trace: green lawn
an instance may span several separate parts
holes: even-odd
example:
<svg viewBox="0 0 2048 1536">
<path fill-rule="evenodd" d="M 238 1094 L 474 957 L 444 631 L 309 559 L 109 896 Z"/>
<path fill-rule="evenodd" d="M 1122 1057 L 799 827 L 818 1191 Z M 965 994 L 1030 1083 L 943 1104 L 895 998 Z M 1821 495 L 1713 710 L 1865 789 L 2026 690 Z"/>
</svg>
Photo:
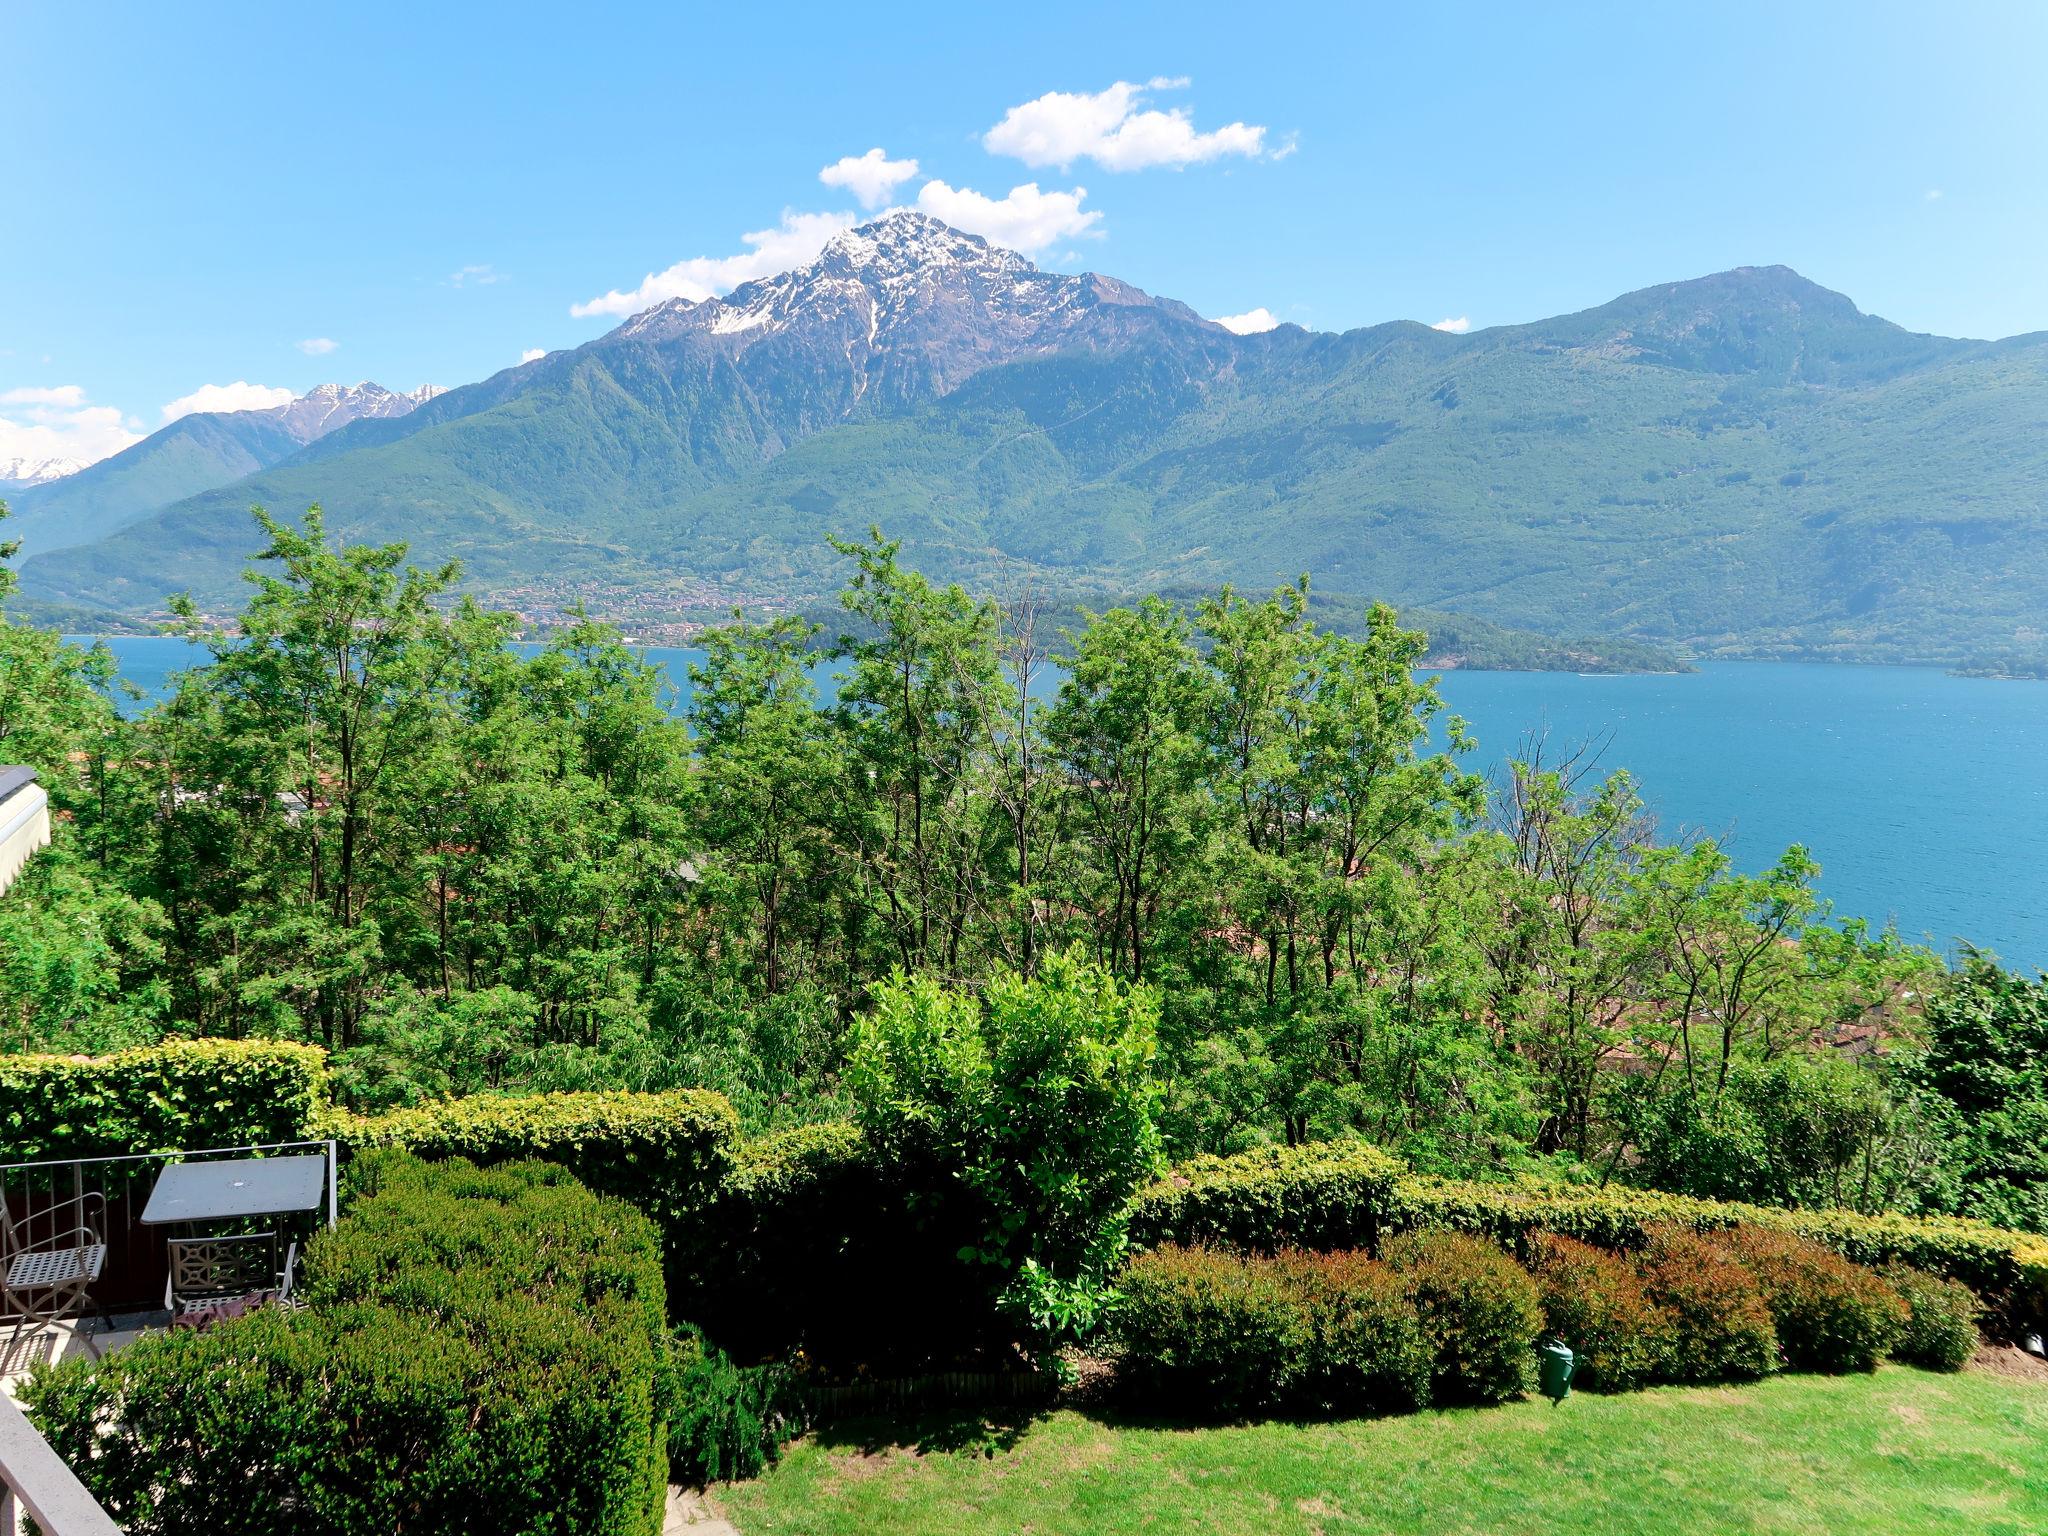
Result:
<svg viewBox="0 0 2048 1536">
<path fill-rule="evenodd" d="M 1010 1436 L 945 1435 L 950 1448 L 919 1447 L 868 1425 L 836 1429 L 800 1445 L 766 1478 L 720 1492 L 717 1502 L 744 1536 L 796 1533 L 812 1536 L 1050 1536 L 1065 1533 L 1487 1533 L 1969 1532 L 1975 1535 L 2048 1532 L 2048 1389 L 1977 1373 L 1944 1377 L 1890 1366 L 1872 1378 L 1781 1377 L 1743 1388 L 1673 1388 L 1611 1398 L 1579 1394 L 1555 1409 L 1543 1401 L 1384 1420 L 1192 1430 L 1131 1425 L 1072 1411 L 1053 1414 Z"/>
</svg>

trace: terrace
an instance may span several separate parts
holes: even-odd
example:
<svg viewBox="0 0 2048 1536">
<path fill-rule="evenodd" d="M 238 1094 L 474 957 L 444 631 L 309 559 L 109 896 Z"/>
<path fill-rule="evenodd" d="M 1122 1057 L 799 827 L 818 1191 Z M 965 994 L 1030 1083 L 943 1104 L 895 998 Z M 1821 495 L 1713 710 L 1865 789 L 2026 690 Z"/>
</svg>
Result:
<svg viewBox="0 0 2048 1536">
<path fill-rule="evenodd" d="M 0 1165 L 0 1325 L 0 1484 L 0 1536 L 16 1536 L 23 1512 L 34 1516 L 46 1536 L 102 1536 L 117 1529 L 25 1418 L 14 1401 L 16 1389 L 39 1364 L 117 1350 L 152 1329 L 201 1323 L 267 1300 L 288 1302 L 297 1250 L 318 1227 L 336 1221 L 336 1146 L 331 1140 L 208 1148 L 154 1154 L 57 1159 Z"/>
</svg>

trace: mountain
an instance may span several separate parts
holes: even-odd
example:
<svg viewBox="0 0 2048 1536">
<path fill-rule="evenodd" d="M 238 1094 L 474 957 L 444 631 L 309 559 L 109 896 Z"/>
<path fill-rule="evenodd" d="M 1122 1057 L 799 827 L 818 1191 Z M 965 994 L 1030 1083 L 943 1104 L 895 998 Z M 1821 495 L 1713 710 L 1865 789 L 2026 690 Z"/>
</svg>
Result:
<svg viewBox="0 0 2048 1536">
<path fill-rule="evenodd" d="M 358 419 L 396 419 L 441 393 L 434 385 L 403 395 L 366 381 L 352 386 L 323 384 L 281 406 L 249 411 L 188 414 L 111 457 L 32 486 L 10 500 L 9 534 L 22 540 L 25 553 L 60 549 L 104 538 L 186 497 L 231 483 L 281 461 L 320 438 Z"/>
<path fill-rule="evenodd" d="M 706 301 L 661 304 L 591 342 L 439 396 L 401 417 L 356 421 L 245 481 L 188 498 L 102 541 L 28 561 L 22 590 L 47 603 L 144 613 L 180 587 L 225 608 L 252 540 L 250 503 L 285 513 L 318 500 L 349 537 L 411 540 L 419 559 L 462 556 L 471 585 L 543 618 L 576 599 L 636 624 L 715 615 L 734 600 L 802 605 L 830 592 L 843 572 L 823 541 L 878 524 L 930 573 L 1086 601 L 1233 581 L 1262 587 L 1306 571 L 1341 606 L 1371 598 L 1555 636 L 1607 635 L 1715 652 L 1958 661 L 2040 649 L 2048 619 L 2048 335 L 1978 343 L 1909 333 L 1783 267 L 1749 268 L 1646 289 L 1576 315 L 1460 336 L 1400 321 L 1333 336 L 1290 326 L 1239 338 L 1183 306 L 1098 275 L 1059 275 L 916 214 L 897 214 L 839 237 L 811 264 Z"/>
<path fill-rule="evenodd" d="M 20 456 L 0 461 L 0 492 L 18 491 L 54 481 L 75 473 L 86 467 L 78 461 L 63 457 L 29 458 Z"/>
<path fill-rule="evenodd" d="M 256 414 L 272 416 L 298 443 L 307 444 L 357 420 L 388 420 L 402 417 L 447 391 L 437 385 L 424 385 L 409 393 L 395 393 L 367 380 L 354 385 L 323 384 L 281 406 Z"/>
</svg>

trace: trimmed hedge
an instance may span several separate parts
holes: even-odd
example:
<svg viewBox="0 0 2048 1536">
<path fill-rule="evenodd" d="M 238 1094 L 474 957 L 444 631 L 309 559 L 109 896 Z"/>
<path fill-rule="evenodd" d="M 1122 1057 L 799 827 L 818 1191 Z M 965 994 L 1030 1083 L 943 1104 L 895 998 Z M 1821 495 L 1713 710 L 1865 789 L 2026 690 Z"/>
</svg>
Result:
<svg viewBox="0 0 2048 1536">
<path fill-rule="evenodd" d="M 1528 1265 L 1540 1288 L 1546 1331 L 1572 1349 L 1578 1363 L 1573 1385 L 1600 1392 L 1628 1392 L 1653 1382 L 1665 1370 L 1675 1348 L 1675 1318 L 1650 1299 L 1636 1266 L 1627 1258 L 1558 1234 L 1536 1233 L 1525 1243 Z"/>
<path fill-rule="evenodd" d="M 1980 1310 L 1975 1296 L 1963 1284 L 1905 1266 L 1896 1266 L 1883 1273 L 1907 1305 L 1908 1317 L 1892 1350 L 1893 1358 L 1934 1371 L 1953 1372 L 1961 1370 L 1973 1357 L 1980 1343 L 1977 1322 Z"/>
<path fill-rule="evenodd" d="M 1497 1184 L 1453 1181 L 1408 1174 L 1398 1181 L 1385 1223 L 1394 1230 L 1440 1225 L 1481 1233 L 1519 1249 L 1529 1232 L 1552 1230 L 1604 1248 L 1639 1249 L 1652 1229 L 1667 1223 L 1710 1232 L 1743 1223 L 1789 1231 L 1821 1243 L 1854 1262 L 1877 1269 L 1898 1262 L 1959 1280 L 2006 1314 L 2011 1323 L 2048 1318 L 2048 1236 L 2005 1230 L 1958 1219 L 1859 1214 L 1851 1211 L 1784 1209 L 1702 1200 L 1628 1188 L 1597 1188 L 1522 1181 Z"/>
<path fill-rule="evenodd" d="M 1402 1275 L 1358 1250 L 1324 1254 L 1289 1249 L 1275 1259 L 1278 1271 L 1305 1311 L 1308 1341 L 1302 1358 L 1303 1378 L 1295 1394 L 1303 1405 L 1324 1412 L 1403 1412 L 1428 1404 L 1435 1357 Z"/>
<path fill-rule="evenodd" d="M 326 1094 L 326 1057 L 317 1047 L 280 1042 L 205 1039 L 134 1048 L 95 1058 L 36 1055 L 0 1056 L 0 1156 L 16 1161 L 100 1156 L 310 1140 Z"/>
<path fill-rule="evenodd" d="M 1122 1275 L 1114 1325 L 1123 1350 L 1118 1383 L 1141 1401 L 1192 1417 L 1241 1417 L 1286 1406 L 1301 1388 L 1313 1328 L 1308 1310 L 1273 1260 L 1242 1256 L 1218 1248 L 1169 1244 L 1135 1258 Z"/>
<path fill-rule="evenodd" d="M 484 1164 L 535 1158 L 567 1167 L 589 1188 L 633 1201 L 672 1231 L 696 1217 L 719 1197 L 732 1172 L 738 1117 L 722 1095 L 702 1089 L 653 1094 L 621 1092 L 472 1097 L 440 1101 L 365 1118 L 331 1111 L 321 1129 L 352 1150 L 400 1149 L 432 1161 L 460 1157 Z"/>
<path fill-rule="evenodd" d="M 1398 1205 L 1395 1192 L 1406 1166 L 1397 1158 L 1362 1140 L 1293 1147 L 1263 1147 L 1229 1157 L 1203 1156 L 1179 1165 L 1139 1195 L 1132 1212 L 1132 1238 L 1138 1244 L 1222 1242 L 1251 1251 L 1271 1253 L 1292 1245 L 1312 1249 L 1375 1248 L 1386 1215 Z"/>
<path fill-rule="evenodd" d="M 1908 1308 L 1896 1290 L 1877 1275 L 1817 1243 L 1782 1230 L 1745 1225 L 1718 1238 L 1760 1283 L 1786 1358 L 1795 1368 L 1831 1373 L 1872 1372 L 1893 1347 L 1908 1319 Z"/>
<path fill-rule="evenodd" d="M 1720 1238 L 1677 1225 L 1654 1229 L 1641 1262 L 1646 1293 L 1654 1303 L 1668 1311 L 1674 1321 L 1673 1348 L 1659 1375 L 1667 1381 L 1710 1382 L 1757 1379 L 1775 1372 L 1779 1364 L 1779 1339 L 1762 1286 Z"/>
<path fill-rule="evenodd" d="M 653 1225 L 624 1203 L 592 1194 L 560 1168 L 536 1162 L 483 1169 L 460 1160 L 435 1165 L 387 1155 L 359 1161 L 348 1218 L 305 1252 L 305 1311 L 264 1308 L 206 1330 L 153 1333 L 101 1361 L 76 1360 L 38 1374 L 24 1395 L 35 1423 L 130 1536 L 354 1536 L 369 1531 L 655 1536 L 665 1501 L 669 1359 L 659 1247 Z"/>
<path fill-rule="evenodd" d="M 1406 1173 L 1397 1160 L 1365 1143 L 1339 1142 L 1295 1148 L 1263 1148 L 1230 1157 L 1201 1157 L 1181 1165 L 1138 1196 L 1132 1234 L 1139 1243 L 1218 1241 L 1265 1253 L 1293 1243 L 1316 1248 L 1375 1247 L 1380 1236 L 1441 1226 L 1489 1237 L 1521 1253 L 1533 1232 L 1552 1231 L 1604 1249 L 1640 1250 L 1652 1229 L 1669 1223 L 1709 1232 L 1744 1223 L 1796 1233 L 1870 1268 L 1902 1264 L 1963 1282 L 2009 1327 L 2048 1322 L 2048 1236 L 2012 1231 L 1958 1219 L 1859 1214 L 1843 1210 L 1790 1210 L 1704 1200 L 1630 1188 L 1567 1185 L 1526 1180 L 1499 1183 L 1449 1180 Z"/>
<path fill-rule="evenodd" d="M 1401 1277 L 1434 1355 L 1431 1401 L 1438 1403 L 1498 1403 L 1520 1396 L 1533 1383 L 1534 1349 L 1544 1318 L 1536 1285 L 1511 1256 L 1496 1245 L 1463 1233 L 1438 1230 L 1404 1234 L 1387 1244 L 1387 1261 Z"/>
<path fill-rule="evenodd" d="M 1535 1373 L 1534 1346 L 1546 1332 L 1573 1349 L 1582 1385 L 1615 1393 L 1660 1383 L 1735 1383 L 1767 1376 L 1783 1366 L 1826 1372 L 1873 1369 L 1881 1355 L 1956 1370 L 1976 1346 L 1972 1297 L 1960 1284 L 1909 1270 L 1879 1275 L 1781 1230 L 1750 1226 L 1706 1233 L 1669 1223 L 1651 1229 L 1639 1254 L 1609 1252 L 1554 1233 L 1532 1234 L 1527 1269 L 1504 1248 L 1482 1237 L 1439 1228 L 1390 1238 L 1384 1263 L 1356 1250 L 1317 1254 L 1291 1249 L 1272 1256 L 1215 1246 L 1161 1245 L 1127 1265 L 1116 1322 L 1118 1384 L 1141 1402 L 1185 1420 L 1275 1412 L 1399 1412 L 1423 1406 L 1506 1401 L 1527 1391 Z"/>
<path fill-rule="evenodd" d="M 1215 1247 L 1168 1244 L 1135 1258 L 1122 1275 L 1113 1329 L 1122 1348 L 1117 1384 L 1142 1403 L 1190 1418 L 1240 1417 L 1280 1409 L 1318 1413 L 1405 1412 L 1428 1404 L 1435 1356 L 1403 1276 L 1359 1251 L 1321 1254 L 1292 1249 L 1273 1257 L 1246 1255 Z"/>
</svg>

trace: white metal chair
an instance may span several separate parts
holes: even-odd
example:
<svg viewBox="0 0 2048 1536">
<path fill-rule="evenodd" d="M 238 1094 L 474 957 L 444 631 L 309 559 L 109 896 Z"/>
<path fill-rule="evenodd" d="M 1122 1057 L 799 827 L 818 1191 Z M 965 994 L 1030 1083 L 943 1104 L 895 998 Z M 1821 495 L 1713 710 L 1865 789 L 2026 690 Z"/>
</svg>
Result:
<svg viewBox="0 0 2048 1536">
<path fill-rule="evenodd" d="M 6 1360 L 11 1361 L 22 1338 L 71 1318 L 82 1318 L 89 1307 L 89 1288 L 99 1280 L 107 1255 L 105 1198 L 97 1191 L 87 1191 L 20 1222 L 0 1195 L 0 1305 L 20 1317 L 8 1342 Z M 90 1334 L 78 1329 L 74 1333 L 96 1359 L 100 1352 Z M 47 1219 L 51 1230 L 47 1237 L 37 1237 L 31 1229 Z"/>
</svg>

